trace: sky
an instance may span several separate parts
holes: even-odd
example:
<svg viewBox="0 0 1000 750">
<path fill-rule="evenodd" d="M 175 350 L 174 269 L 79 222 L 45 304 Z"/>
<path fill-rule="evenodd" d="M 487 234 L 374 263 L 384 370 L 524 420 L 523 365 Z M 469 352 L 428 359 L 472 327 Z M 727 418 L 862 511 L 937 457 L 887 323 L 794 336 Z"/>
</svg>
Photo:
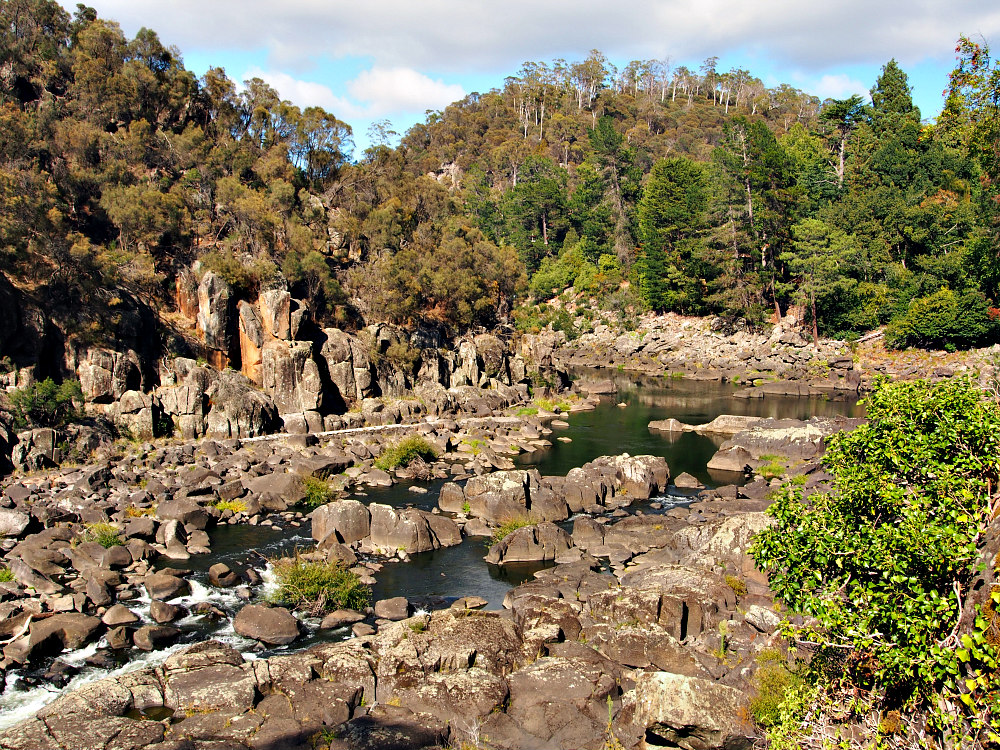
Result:
<svg viewBox="0 0 1000 750">
<path fill-rule="evenodd" d="M 744 67 L 770 86 L 784 82 L 823 98 L 867 94 L 885 62 L 894 57 L 909 76 L 915 102 L 926 120 L 939 114 L 959 34 L 1000 45 L 1000 3 L 996 0 L 698 0 L 504 0 L 368 0 L 364 1 L 324 0 L 88 0 L 102 18 L 118 21 L 130 37 L 143 25 L 156 31 L 164 44 L 179 47 L 186 67 L 200 76 L 208 67 L 221 66 L 236 82 L 259 76 L 299 107 L 320 105 L 352 126 L 358 155 L 369 143 L 370 124 L 387 119 L 400 135 L 427 115 L 472 92 L 502 87 L 504 78 L 517 72 L 524 61 L 583 60 L 595 47 L 621 68 L 630 60 L 665 59 L 695 70 L 708 56 L 718 56 L 718 71 Z M 62 1 L 70 11 L 77 3 Z"/>
</svg>

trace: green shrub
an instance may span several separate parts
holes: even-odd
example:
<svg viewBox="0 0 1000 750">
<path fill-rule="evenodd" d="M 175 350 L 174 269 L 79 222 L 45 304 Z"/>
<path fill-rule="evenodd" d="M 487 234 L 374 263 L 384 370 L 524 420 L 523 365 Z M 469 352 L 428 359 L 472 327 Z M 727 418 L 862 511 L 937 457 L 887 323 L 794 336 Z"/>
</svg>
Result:
<svg viewBox="0 0 1000 750">
<path fill-rule="evenodd" d="M 0 566 L 0 583 L 12 582 L 14 578 L 12 571 L 8 566 Z"/>
<path fill-rule="evenodd" d="M 499 543 L 512 533 L 517 530 L 524 527 L 537 525 L 538 521 L 533 517 L 529 515 L 524 515 L 508 519 L 502 522 L 494 532 L 492 539 L 493 544 Z"/>
<path fill-rule="evenodd" d="M 286 557 L 271 560 L 278 585 L 277 591 L 271 596 L 271 602 L 315 614 L 340 608 L 362 610 L 367 606 L 371 597 L 370 589 L 362 583 L 357 575 L 348 570 L 340 562 L 308 561 L 297 554 L 292 557 Z"/>
<path fill-rule="evenodd" d="M 891 348 L 903 348 L 909 346 L 930 349 L 948 348 L 952 350 L 988 345 L 997 341 L 1000 327 L 990 314 L 990 305 L 984 295 L 977 290 L 957 294 L 946 287 L 933 294 L 911 301 L 905 316 L 891 322 L 885 333 L 885 343 Z"/>
<path fill-rule="evenodd" d="M 437 455 L 435 450 L 426 439 L 420 436 L 411 436 L 384 450 L 375 462 L 375 466 L 384 471 L 388 471 L 400 467 L 408 466 L 411 462 L 417 458 L 429 461 L 436 459 Z"/>
<path fill-rule="evenodd" d="M 98 523 L 87 524 L 83 533 L 80 538 L 84 541 L 91 542 L 96 542 L 106 548 L 124 545 L 124 541 L 121 535 L 119 528 L 113 524 L 105 522 L 96 522 Z"/>
<path fill-rule="evenodd" d="M 16 423 L 21 426 L 59 427 L 76 419 L 80 416 L 75 404 L 83 402 L 83 394 L 78 380 L 66 380 L 57 385 L 50 377 L 42 381 L 13 391 L 10 395 L 11 406 Z"/>
<path fill-rule="evenodd" d="M 774 461 L 760 466 L 755 470 L 766 479 L 771 479 L 782 476 L 785 472 L 785 468 L 781 463 Z"/>
<path fill-rule="evenodd" d="M 803 499 L 802 487 L 787 484 L 768 512 L 777 522 L 757 535 L 751 552 L 774 592 L 791 610 L 816 618 L 817 626 L 791 629 L 796 637 L 820 645 L 820 658 L 839 666 L 840 677 L 864 688 L 878 687 L 911 704 L 935 705 L 941 693 L 967 706 L 969 727 L 983 726 L 990 711 L 1000 710 L 996 670 L 1000 651 L 987 641 L 981 615 L 973 629 L 956 637 L 957 617 L 980 555 L 976 543 L 989 520 L 991 495 L 1000 481 L 1000 409 L 981 394 L 967 378 L 938 382 L 878 382 L 865 404 L 869 423 L 831 438 L 823 462 L 832 477 L 832 490 Z"/>
<path fill-rule="evenodd" d="M 756 692 L 749 705 L 749 714 L 757 725 L 766 728 L 776 727 L 784 720 L 788 705 L 789 693 L 802 686 L 804 682 L 802 678 L 794 674 L 788 669 L 780 652 L 775 649 L 766 649 L 757 658 L 759 666 L 752 682 Z"/>
<path fill-rule="evenodd" d="M 328 481 L 312 476 L 305 476 L 303 479 L 303 488 L 306 496 L 299 503 L 308 508 L 313 509 L 317 508 L 334 500 L 336 496 L 334 491 Z"/>
</svg>

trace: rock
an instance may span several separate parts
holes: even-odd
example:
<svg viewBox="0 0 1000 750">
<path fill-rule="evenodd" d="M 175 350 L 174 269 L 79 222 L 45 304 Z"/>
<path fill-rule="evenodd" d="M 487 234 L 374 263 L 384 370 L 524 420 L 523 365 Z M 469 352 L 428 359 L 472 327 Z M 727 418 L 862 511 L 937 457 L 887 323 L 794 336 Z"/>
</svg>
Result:
<svg viewBox="0 0 1000 750">
<path fill-rule="evenodd" d="M 438 506 L 443 512 L 458 513 L 465 513 L 465 494 L 461 486 L 453 482 L 448 482 L 441 487 L 438 499 Z"/>
<path fill-rule="evenodd" d="M 320 629 L 335 629 L 363 621 L 365 618 L 365 614 L 352 610 L 339 609 L 326 615 L 323 619 L 320 625 Z"/>
<path fill-rule="evenodd" d="M 238 574 L 233 571 L 224 563 L 216 563 L 209 568 L 208 575 L 210 584 L 216 587 L 223 588 L 230 588 L 239 584 L 240 578 Z"/>
<path fill-rule="evenodd" d="M 176 576 L 165 573 L 153 573 L 146 576 L 143 580 L 143 584 L 150 598 L 164 601 L 190 593 L 190 588 L 187 581 Z"/>
<path fill-rule="evenodd" d="M 552 523 L 544 522 L 540 524 L 519 528 L 491 547 L 485 558 L 487 562 L 499 565 L 524 562 L 553 561 L 557 556 L 572 547 L 572 539 L 566 531 Z"/>
<path fill-rule="evenodd" d="M 253 478 L 245 481 L 248 490 L 255 494 L 263 496 L 271 496 L 280 500 L 281 507 L 275 507 L 275 510 L 283 510 L 287 507 L 295 505 L 302 501 L 306 496 L 305 486 L 301 475 L 289 472 L 276 471 L 269 474 Z"/>
<path fill-rule="evenodd" d="M 340 499 L 320 506 L 310 514 L 312 537 L 321 543 L 334 535 L 337 542 L 349 544 L 359 541 L 370 535 L 370 514 L 368 508 L 359 501 L 350 499 Z"/>
<path fill-rule="evenodd" d="M 5 509 L 0 509 L 0 536 L 5 537 L 20 537 L 30 524 L 31 520 L 30 515 L 15 510 Z"/>
<path fill-rule="evenodd" d="M 98 618 L 79 613 L 62 613 L 31 623 L 28 634 L 6 645 L 3 650 L 4 657 L 21 664 L 37 658 L 43 652 L 70 650 L 75 650 L 87 643 L 103 624 Z"/>
<path fill-rule="evenodd" d="M 645 731 L 669 745 L 688 750 L 713 750 L 717 749 L 748 750 L 753 746 L 755 735 L 752 727 L 741 722 L 739 717 L 745 715 L 747 696 L 741 691 L 709 680 L 663 672 L 646 672 L 638 676 L 635 689 L 635 720 Z"/>
<path fill-rule="evenodd" d="M 198 305 L 197 326 L 203 334 L 206 346 L 217 351 L 228 353 L 229 345 L 230 302 L 231 292 L 229 285 L 222 277 L 209 270 L 202 277 L 197 290 Z"/>
<path fill-rule="evenodd" d="M 409 508 L 398 511 L 387 505 L 373 503 L 368 507 L 371 514 L 371 543 L 376 548 L 390 554 L 400 551 L 410 554 L 433 550 L 445 546 L 451 546 L 461 543 L 461 533 L 456 524 L 448 518 L 431 514 L 417 509 Z"/>
<path fill-rule="evenodd" d="M 113 627 L 132 624 L 139 621 L 139 617 L 122 604 L 115 604 L 107 610 L 101 619 L 104 624 L 109 627 Z"/>
<path fill-rule="evenodd" d="M 219 439 L 251 437 L 275 431 L 279 425 L 278 412 L 271 398 L 266 394 L 255 389 L 251 381 L 240 373 L 228 370 L 223 370 L 205 393 L 213 406 L 206 419 L 206 429 L 209 436 Z"/>
<path fill-rule="evenodd" d="M 294 641 L 299 635 L 299 622 L 287 609 L 280 607 L 269 607 L 251 604 L 243 607 L 233 620 L 234 630 L 240 635 L 271 645 L 286 645 Z"/>
<path fill-rule="evenodd" d="M 417 714 L 405 707 L 380 703 L 372 708 L 368 713 L 351 719 L 339 729 L 339 736 L 335 747 L 354 750 L 430 750 L 447 746 L 449 731 L 447 724 L 426 714 Z"/>
<path fill-rule="evenodd" d="M 209 516 L 206 510 L 195 501 L 189 498 L 166 500 L 158 504 L 156 510 L 156 516 L 163 521 L 169 521 L 174 520 L 186 527 L 193 529 L 202 529 L 206 528 Z M 181 472 L 182 482 L 184 476 Z"/>
<path fill-rule="evenodd" d="M 180 635 L 181 631 L 176 627 L 165 625 L 148 625 L 140 628 L 134 633 L 133 638 L 134 645 L 141 650 L 148 651 L 153 651 L 164 647 L 174 642 Z"/>
<path fill-rule="evenodd" d="M 150 616 L 157 624 L 164 624 L 175 621 L 185 614 L 184 608 L 176 605 L 169 604 L 155 599 L 150 602 Z"/>
<path fill-rule="evenodd" d="M 683 489 L 698 489 L 704 486 L 702 483 L 693 476 L 685 472 L 675 477 L 673 481 L 676 488 Z"/>
<path fill-rule="evenodd" d="M 377 601 L 374 606 L 374 611 L 377 618 L 396 621 L 406 619 L 412 612 L 412 608 L 405 597 L 396 597 Z"/>
<path fill-rule="evenodd" d="M 824 439 L 835 432 L 853 429 L 864 421 L 859 419 L 815 417 L 807 421 L 788 419 L 768 419 L 759 421 L 749 429 L 739 432 L 724 443 L 708 463 L 708 470 L 740 472 L 748 465 L 755 469 L 767 462 L 761 456 L 770 455 L 780 456 L 786 465 L 816 460 L 824 451 Z"/>
</svg>

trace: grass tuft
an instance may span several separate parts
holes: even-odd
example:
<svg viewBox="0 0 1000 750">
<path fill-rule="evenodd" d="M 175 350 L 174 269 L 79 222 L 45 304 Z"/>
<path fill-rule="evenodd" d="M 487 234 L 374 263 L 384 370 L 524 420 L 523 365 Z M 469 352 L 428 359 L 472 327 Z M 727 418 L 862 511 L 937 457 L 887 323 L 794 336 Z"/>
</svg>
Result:
<svg viewBox="0 0 1000 750">
<path fill-rule="evenodd" d="M 428 462 L 437 458 L 437 453 L 428 441 L 420 436 L 410 436 L 390 447 L 386 448 L 375 462 L 375 466 L 384 471 L 389 471 L 396 468 L 407 466 L 418 457 Z"/>
<path fill-rule="evenodd" d="M 494 532 L 492 539 L 493 544 L 498 543 L 517 530 L 524 527 L 537 525 L 538 521 L 530 515 L 520 516 L 508 519 L 501 523 L 499 527 Z"/>
<path fill-rule="evenodd" d="M 311 476 L 304 476 L 303 481 L 305 495 L 300 504 L 313 510 L 334 500 L 336 495 L 329 482 L 326 480 Z"/>
<path fill-rule="evenodd" d="M 14 580 L 14 576 L 12 570 L 7 566 L 0 566 L 0 583 L 12 582 Z"/>
<path fill-rule="evenodd" d="M 121 535 L 119 528 L 113 524 L 105 522 L 96 522 L 98 523 L 87 524 L 80 540 L 87 542 L 96 542 L 107 548 L 124 545 L 124 541 Z"/>
<path fill-rule="evenodd" d="M 221 512 L 230 511 L 235 514 L 246 511 L 248 507 L 245 501 L 238 499 L 232 499 L 230 500 L 220 500 L 214 504 L 214 507 Z"/>
<path fill-rule="evenodd" d="M 356 574 L 348 570 L 340 562 L 308 561 L 297 555 L 271 560 L 279 588 L 270 598 L 273 603 L 289 607 L 315 615 L 340 608 L 363 610 L 368 604 L 372 595 L 369 588 L 362 583 Z"/>
</svg>

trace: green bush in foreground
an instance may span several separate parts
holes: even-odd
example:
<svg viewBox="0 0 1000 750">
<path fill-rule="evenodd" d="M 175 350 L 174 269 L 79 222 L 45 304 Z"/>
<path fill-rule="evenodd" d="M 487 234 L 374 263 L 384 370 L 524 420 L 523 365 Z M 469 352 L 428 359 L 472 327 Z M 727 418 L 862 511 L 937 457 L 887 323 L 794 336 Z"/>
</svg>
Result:
<svg viewBox="0 0 1000 750">
<path fill-rule="evenodd" d="M 772 590 L 791 610 L 815 617 L 819 627 L 790 629 L 795 637 L 818 645 L 821 659 L 851 684 L 883 694 L 902 705 L 928 708 L 939 729 L 944 732 L 946 712 L 965 712 L 954 732 L 986 732 L 991 711 L 1000 713 L 1000 681 L 997 674 L 998 648 L 986 641 L 982 616 L 972 632 L 959 634 L 956 622 L 978 560 L 977 539 L 989 521 L 990 496 L 1000 481 L 1000 411 L 965 378 L 941 382 L 879 382 L 866 402 L 869 422 L 856 430 L 832 436 L 823 462 L 832 476 L 832 491 L 803 499 L 802 487 L 787 483 L 768 511 L 777 522 L 757 536 L 751 551 L 759 567 L 767 573 Z M 942 699 L 953 707 L 942 711 Z"/>
<path fill-rule="evenodd" d="M 309 561 L 296 556 L 271 560 L 279 589 L 270 597 L 274 603 L 315 614 L 340 608 L 360 610 L 367 606 L 371 596 L 369 588 L 360 582 L 359 577 L 337 562 Z"/>
<path fill-rule="evenodd" d="M 386 448 L 375 462 L 375 466 L 384 471 L 407 466 L 418 457 L 426 461 L 434 460 L 437 456 L 436 451 L 425 438 L 418 436 L 410 436 L 402 440 L 393 446 Z"/>
</svg>

